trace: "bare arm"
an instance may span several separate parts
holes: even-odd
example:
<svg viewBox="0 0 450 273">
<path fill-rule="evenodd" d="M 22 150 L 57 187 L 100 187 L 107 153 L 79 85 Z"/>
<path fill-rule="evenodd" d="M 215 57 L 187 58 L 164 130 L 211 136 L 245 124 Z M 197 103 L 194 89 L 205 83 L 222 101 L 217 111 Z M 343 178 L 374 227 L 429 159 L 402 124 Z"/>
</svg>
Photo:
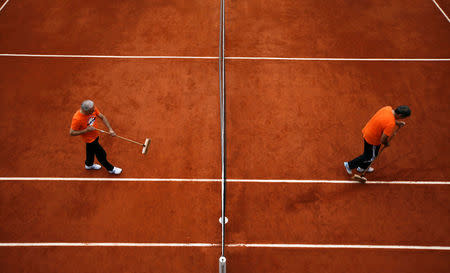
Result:
<svg viewBox="0 0 450 273">
<path fill-rule="evenodd" d="M 99 114 L 98 117 L 102 120 L 105 125 L 106 126 L 108 127 L 110 135 L 112 136 L 116 136 L 116 135 L 109 122 L 107 118 L 103 114 Z"/>
<path fill-rule="evenodd" d="M 385 145 L 386 147 L 389 146 L 389 137 L 383 133 L 380 140 L 381 144 Z"/>
</svg>

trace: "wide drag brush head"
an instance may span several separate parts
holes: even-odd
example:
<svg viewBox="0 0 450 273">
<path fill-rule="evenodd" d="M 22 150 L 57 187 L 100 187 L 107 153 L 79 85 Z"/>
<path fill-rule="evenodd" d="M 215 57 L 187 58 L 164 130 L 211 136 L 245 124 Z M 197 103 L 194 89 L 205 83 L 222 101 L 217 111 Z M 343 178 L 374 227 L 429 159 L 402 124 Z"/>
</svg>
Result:
<svg viewBox="0 0 450 273">
<path fill-rule="evenodd" d="M 354 174 L 352 178 L 352 180 L 354 180 L 358 181 L 362 183 L 365 183 L 367 180 L 368 179 L 363 176 L 359 176 L 361 175 Z"/>
<path fill-rule="evenodd" d="M 151 141 L 150 138 L 146 138 L 145 143 L 143 145 L 142 154 L 145 154 L 143 155 L 147 154 L 149 148 L 150 142 Z"/>
</svg>

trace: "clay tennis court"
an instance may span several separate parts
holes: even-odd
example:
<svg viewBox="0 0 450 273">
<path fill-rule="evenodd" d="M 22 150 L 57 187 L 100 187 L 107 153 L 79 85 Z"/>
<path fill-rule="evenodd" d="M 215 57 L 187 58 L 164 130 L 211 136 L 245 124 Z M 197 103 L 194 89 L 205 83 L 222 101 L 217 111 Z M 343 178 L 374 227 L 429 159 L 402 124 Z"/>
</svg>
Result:
<svg viewBox="0 0 450 273">
<path fill-rule="evenodd" d="M 214 0 L 90 1 L 0 0 L 0 272 L 219 272 L 218 260 L 222 254 L 220 217 L 221 213 L 222 153 L 226 152 L 226 228 L 224 252 L 228 272 L 418 272 L 450 272 L 450 103 L 450 2 L 446 0 L 346 1 L 331 0 L 225 1 L 226 149 L 221 148 L 220 52 L 221 2 Z M 367 175 L 369 183 L 361 184 L 351 180 L 342 163 L 362 153 L 361 129 L 376 111 L 386 105 L 397 106 L 410 105 L 412 115 L 374 165 L 376 172 Z M 110 122 L 117 134 L 140 141 L 150 136 L 152 140 L 148 155 L 141 155 L 141 147 L 106 135 L 100 135 L 100 142 L 108 153 L 108 159 L 124 171 L 119 177 L 104 170 L 88 171 L 84 169 L 85 146 L 80 137 L 69 136 L 70 122 L 81 101 L 90 98 Z"/>
</svg>

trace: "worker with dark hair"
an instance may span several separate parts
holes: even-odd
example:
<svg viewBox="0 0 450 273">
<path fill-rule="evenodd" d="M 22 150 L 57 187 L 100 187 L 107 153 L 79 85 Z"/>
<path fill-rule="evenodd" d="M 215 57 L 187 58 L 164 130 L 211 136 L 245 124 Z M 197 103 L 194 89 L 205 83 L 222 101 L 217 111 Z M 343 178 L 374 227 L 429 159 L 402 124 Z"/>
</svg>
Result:
<svg viewBox="0 0 450 273">
<path fill-rule="evenodd" d="M 399 120 L 409 117 L 411 115 L 411 111 L 408 106 L 402 105 L 393 110 L 392 106 L 386 106 L 382 108 L 373 116 L 362 130 L 364 143 L 364 150 L 363 154 L 348 162 L 344 162 L 345 169 L 349 175 L 352 175 L 352 170 L 356 168 L 358 172 L 364 172 L 367 168 L 366 172 L 373 172 L 374 168 L 367 169 L 375 158 L 378 154 L 381 144 L 385 145 L 387 148 L 389 145 L 389 138 L 393 133 L 396 125 L 400 128 L 404 126 L 405 122 Z"/>
<path fill-rule="evenodd" d="M 106 117 L 102 114 L 99 111 L 94 105 L 93 101 L 89 100 L 84 100 L 81 105 L 81 109 L 74 114 L 70 130 L 70 136 L 76 136 L 80 135 L 86 144 L 86 154 L 85 169 L 90 170 L 97 170 L 101 168 L 99 164 L 94 164 L 94 156 L 96 156 L 99 162 L 107 169 L 109 173 L 118 175 L 122 172 L 122 168 L 114 167 L 106 158 L 106 153 L 102 146 L 99 143 L 99 133 L 96 129 L 96 125 L 97 117 L 101 119 L 108 128 L 111 136 L 116 136 Z"/>
</svg>

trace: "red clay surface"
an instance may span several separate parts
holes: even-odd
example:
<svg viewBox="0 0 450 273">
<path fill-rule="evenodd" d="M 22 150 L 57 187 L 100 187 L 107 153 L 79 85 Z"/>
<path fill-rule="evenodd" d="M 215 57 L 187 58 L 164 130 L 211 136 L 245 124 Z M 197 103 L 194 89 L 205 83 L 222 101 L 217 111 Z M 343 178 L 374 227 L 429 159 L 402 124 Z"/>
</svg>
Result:
<svg viewBox="0 0 450 273">
<path fill-rule="evenodd" d="M 220 243 L 220 185 L 216 183 L 176 183 L 164 182 L 160 183 L 110 182 L 1 182 L 0 187 L 0 202 L 1 207 L 0 218 L 2 224 L 0 228 L 0 242 L 120 242 L 193 243 Z"/>
<path fill-rule="evenodd" d="M 89 272 L 101 273 L 124 272 L 142 273 L 147 272 L 181 273 L 190 272 L 218 272 L 218 266 L 217 262 L 220 255 L 220 248 L 157 248 L 109 247 L 69 247 L 57 248 L 33 247 L 31 248 L 0 248 L 0 261 L 3 273 L 29 272 L 40 273 L 56 273 L 60 272 L 69 273 Z"/>
<path fill-rule="evenodd" d="M 341 163 L 360 154 L 362 149 L 361 129 L 373 113 L 384 105 L 409 104 L 413 112 L 405 127 L 375 165 L 377 172 L 367 177 L 371 180 L 449 180 L 450 131 L 448 97 L 450 67 L 448 62 L 407 63 L 230 61 L 227 65 L 227 112 L 228 178 L 295 179 L 348 179 Z M 122 178 L 220 178 L 220 140 L 218 66 L 217 60 L 139 60 L 3 58 L 0 67 L 0 176 L 73 177 L 112 177 L 103 170 L 95 172 L 84 171 L 84 145 L 79 138 L 69 136 L 70 119 L 83 100 L 90 97 L 108 118 L 118 134 L 141 141 L 148 137 L 153 138 L 149 154 L 142 157 L 139 146 L 105 136 L 100 139 L 112 163 L 123 168 Z M 449 186 L 424 185 L 290 184 L 230 183 L 228 187 L 227 243 L 268 243 L 449 245 Z M 113 242 L 220 243 L 220 187 L 219 183 L 55 182 L 5 182 L 0 182 L 0 242 Z M 358 1 L 281 1 L 266 4 L 245 0 L 227 2 L 227 56 L 332 57 L 368 57 L 449 58 L 450 38 L 449 24 L 431 1 Z M 80 4 L 72 2 L 26 1 L 11 1 L 0 14 L 0 53 L 217 56 L 219 41 L 219 1 L 153 1 L 149 4 L 99 0 Z M 218 272 L 219 248 L 18 247 L 0 247 L 0 269 L 9 272 Z M 246 248 L 226 248 L 229 272 L 449 272 L 449 251 L 418 251 Z"/>
<path fill-rule="evenodd" d="M 378 171 L 368 176 L 371 180 L 447 180 L 450 176 L 450 122 L 447 117 L 450 112 L 450 104 L 444 103 L 448 98 L 450 64 L 446 62 L 427 63 L 313 62 L 241 61 L 233 60 L 228 62 L 227 84 L 228 160 L 228 178 L 297 179 L 349 179 L 342 164 L 361 154 L 363 150 L 362 129 L 371 116 L 380 108 L 386 105 L 410 105 L 413 115 L 404 121 L 408 124 L 393 138 L 392 147 L 383 152 L 374 166 Z"/>
<path fill-rule="evenodd" d="M 0 92 L 0 140 L 1 159 L 0 170 L 1 176 L 102 177 L 112 177 L 104 169 L 97 172 L 84 171 L 85 145 L 80 138 L 69 136 L 70 120 L 85 98 L 91 98 L 111 123 L 117 134 L 143 142 L 147 136 L 153 140 L 147 156 L 141 155 L 141 146 L 103 135 L 100 140 L 107 152 L 111 163 L 123 168 L 123 177 L 208 178 L 220 177 L 220 131 L 217 61 L 157 60 L 51 59 L 39 59 L 2 58 L 0 84 L 6 91 Z"/>
<path fill-rule="evenodd" d="M 447 21 L 431 0 L 427 1 L 419 0 L 402 0 L 394 1 L 372 0 L 349 1 L 343 0 L 293 0 L 265 1 L 244 0 L 240 1 L 229 1 L 226 18 L 227 34 L 227 56 L 234 56 L 307 57 L 341 57 L 420 58 L 450 58 L 450 29 Z M 437 1 L 443 3 L 447 1 Z"/>
<path fill-rule="evenodd" d="M 406 251 L 374 250 L 310 249 L 277 249 L 233 248 L 229 248 L 228 253 L 228 257 L 227 272 L 243 272 L 254 273 L 261 272 L 262 269 L 267 272 L 288 273 L 298 272 L 305 273 L 314 273 L 318 272 L 329 273 L 361 272 L 382 273 L 396 273 L 400 272 L 405 273 L 428 272 L 448 272 L 450 268 L 449 260 L 450 256 L 449 252 L 425 251 Z"/>
<path fill-rule="evenodd" d="M 309 244 L 362 244 L 385 245 L 438 245 L 445 246 L 450 244 L 448 233 L 450 226 L 450 219 L 442 216 L 449 214 L 450 188 L 447 184 L 443 186 L 380 185 L 342 184 L 338 185 L 326 184 L 282 184 L 228 183 L 228 201 L 227 214 L 230 220 L 227 226 L 227 239 L 228 243 Z M 430 228 L 430 223 L 434 223 Z"/>
<path fill-rule="evenodd" d="M 76 54 L 103 55 L 177 55 L 216 56 L 218 51 L 219 25 L 219 1 L 192 0 L 188 2 L 181 0 L 166 0 L 133 2 L 100 0 L 80 2 L 67 0 L 55 2 L 48 0 L 38 1 L 27 0 L 23 1 L 10 1 L 0 15 L 0 31 L 2 35 L 0 39 L 0 53 Z"/>
</svg>

